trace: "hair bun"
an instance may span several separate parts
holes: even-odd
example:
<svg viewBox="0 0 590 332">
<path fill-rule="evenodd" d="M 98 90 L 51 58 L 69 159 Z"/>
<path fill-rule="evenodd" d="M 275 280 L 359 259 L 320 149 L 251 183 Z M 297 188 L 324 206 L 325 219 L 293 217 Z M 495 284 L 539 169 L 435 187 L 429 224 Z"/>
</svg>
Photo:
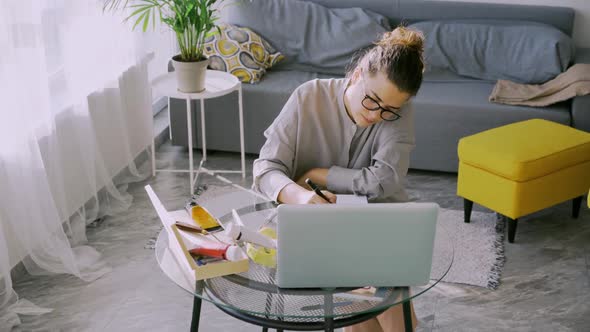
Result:
<svg viewBox="0 0 590 332">
<path fill-rule="evenodd" d="M 401 26 L 393 30 L 385 33 L 382 37 L 376 44 L 386 48 L 394 46 L 400 46 L 412 48 L 421 53 L 423 52 L 424 44 L 424 38 L 423 33 L 417 30 L 412 29 Z"/>
</svg>

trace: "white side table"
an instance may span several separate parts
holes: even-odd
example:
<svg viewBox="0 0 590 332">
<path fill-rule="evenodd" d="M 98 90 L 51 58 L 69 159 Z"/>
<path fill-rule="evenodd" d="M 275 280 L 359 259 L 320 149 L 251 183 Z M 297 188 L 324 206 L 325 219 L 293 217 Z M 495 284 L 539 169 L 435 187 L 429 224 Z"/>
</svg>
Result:
<svg viewBox="0 0 590 332">
<path fill-rule="evenodd" d="M 203 156 L 197 174 L 201 169 L 202 163 L 207 160 L 206 148 L 205 113 L 204 100 L 223 96 L 237 90 L 239 94 L 238 102 L 239 116 L 240 140 L 241 162 L 241 171 L 227 170 L 207 170 L 208 173 L 241 173 L 243 178 L 245 178 L 245 158 L 244 139 L 243 116 L 242 91 L 241 83 L 237 77 L 231 74 L 224 72 L 211 70 L 207 70 L 205 82 L 206 87 L 204 91 L 199 93 L 186 93 L 178 91 L 176 81 L 175 73 L 168 73 L 158 77 L 152 82 L 152 89 L 170 98 L 186 99 L 186 106 L 188 137 L 189 163 L 189 170 L 178 170 L 156 169 L 155 164 L 155 140 L 152 144 L 152 171 L 154 176 L 158 172 L 188 172 L 190 175 L 190 184 L 191 196 L 194 192 L 195 179 L 194 176 L 195 173 L 193 161 L 193 147 L 191 119 L 191 100 L 200 100 L 201 118 L 202 146 Z"/>
</svg>

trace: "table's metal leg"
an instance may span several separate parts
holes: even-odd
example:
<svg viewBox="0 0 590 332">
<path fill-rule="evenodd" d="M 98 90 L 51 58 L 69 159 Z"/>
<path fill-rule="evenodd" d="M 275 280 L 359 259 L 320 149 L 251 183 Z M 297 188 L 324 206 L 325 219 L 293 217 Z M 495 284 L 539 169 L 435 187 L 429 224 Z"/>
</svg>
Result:
<svg viewBox="0 0 590 332">
<path fill-rule="evenodd" d="M 167 97 L 168 105 L 167 103 L 168 110 L 168 114 L 169 120 L 168 125 L 169 123 L 169 139 L 172 140 L 172 136 L 171 121 L 171 114 L 170 101 L 170 97 Z"/>
<path fill-rule="evenodd" d="M 151 154 L 152 172 L 152 176 L 155 176 L 156 174 L 155 148 L 155 138 L 153 138 L 152 143 L 151 150 Z"/>
<path fill-rule="evenodd" d="M 242 91 L 242 88 L 240 84 L 239 93 L 239 114 L 240 136 L 241 161 L 242 173 L 242 178 L 245 178 L 245 153 L 244 134 L 243 113 Z"/>
<path fill-rule="evenodd" d="M 333 295 L 330 293 L 324 295 L 324 313 L 326 318 L 325 319 L 325 331 L 328 332 L 333 332 L 334 330 L 333 308 Z"/>
<path fill-rule="evenodd" d="M 272 307 L 272 293 L 268 292 L 266 296 L 265 309 L 268 312 L 270 312 Z M 265 316 L 268 318 L 270 318 L 270 316 L 268 315 Z"/>
<path fill-rule="evenodd" d="M 199 327 L 200 315 L 202 300 L 200 297 L 195 295 L 194 298 L 193 305 L 193 309 L 190 330 L 190 332 L 198 332 Z M 202 292 L 204 285 L 202 280 L 200 280 L 196 282 L 195 289 L 195 293 L 200 295 Z"/>
<path fill-rule="evenodd" d="M 279 315 L 279 317 L 277 318 L 279 321 L 283 321 L 285 319 L 281 316 L 284 314 L 284 300 L 279 297 L 279 299 L 277 299 L 277 312 Z M 277 331 L 284 331 L 281 329 L 277 329 Z"/>
<path fill-rule="evenodd" d="M 193 175 L 194 177 L 193 170 L 194 172 L 193 159 L 193 145 L 191 115 L 191 99 L 187 97 L 186 101 L 187 105 L 187 122 L 188 138 L 189 160 L 189 168 L 190 190 L 190 194 L 192 195 L 194 194 Z"/>
<path fill-rule="evenodd" d="M 403 306 L 404 323 L 406 332 L 413 332 L 411 314 L 411 300 L 408 300 L 402 304 Z"/>
<path fill-rule="evenodd" d="M 267 313 L 270 313 L 272 309 L 273 301 L 273 293 L 268 292 L 266 296 L 265 309 Z M 271 276 L 274 280 L 275 276 L 275 272 L 273 271 L 269 273 L 271 273 Z M 267 327 L 263 327 L 263 332 L 267 332 L 268 330 L 268 328 Z M 266 318 L 270 318 L 270 315 L 266 315 Z M 279 331 L 283 331 L 281 330 L 276 330 Z"/>
<path fill-rule="evenodd" d="M 201 160 L 198 167 L 196 171 L 196 174 L 193 181 L 194 181 L 194 185 L 192 186 L 196 186 L 197 189 L 198 187 L 198 179 L 202 170 L 202 166 L 204 162 L 204 161 L 202 158 Z"/>
<path fill-rule="evenodd" d="M 408 332 L 413 332 L 412 316 L 411 307 L 411 300 L 407 300 L 409 301 L 406 301 L 402 304 L 404 320 L 405 331 Z M 403 292 L 404 299 L 405 297 L 406 299 L 409 295 L 409 291 L 407 287 L 406 286 Z"/>
<path fill-rule="evenodd" d="M 207 161 L 206 142 L 205 121 L 205 116 L 204 99 L 200 99 L 200 104 L 201 122 L 202 142 L 202 146 L 203 160 Z"/>
</svg>

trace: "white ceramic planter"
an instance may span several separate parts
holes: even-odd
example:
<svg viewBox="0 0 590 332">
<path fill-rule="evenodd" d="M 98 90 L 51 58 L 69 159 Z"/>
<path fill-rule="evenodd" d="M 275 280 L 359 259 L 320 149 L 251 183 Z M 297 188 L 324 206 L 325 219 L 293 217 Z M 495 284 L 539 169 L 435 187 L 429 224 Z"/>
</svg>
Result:
<svg viewBox="0 0 590 332">
<path fill-rule="evenodd" d="M 191 93 L 202 92 L 205 88 L 205 76 L 207 67 L 209 63 L 209 59 L 197 62 L 188 62 L 176 61 L 181 57 L 177 55 L 172 58 L 172 60 L 176 75 L 178 90 L 182 92 Z"/>
</svg>

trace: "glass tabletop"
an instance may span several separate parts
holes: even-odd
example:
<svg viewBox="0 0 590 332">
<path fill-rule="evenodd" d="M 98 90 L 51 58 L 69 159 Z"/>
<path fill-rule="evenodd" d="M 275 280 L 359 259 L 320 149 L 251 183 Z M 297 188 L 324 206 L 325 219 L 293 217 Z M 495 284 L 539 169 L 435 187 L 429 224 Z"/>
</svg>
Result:
<svg viewBox="0 0 590 332">
<path fill-rule="evenodd" d="M 383 311 L 394 305 L 404 302 L 416 297 L 434 287 L 448 272 L 454 259 L 454 248 L 449 233 L 438 224 L 436 235 L 431 278 L 428 284 L 414 287 L 389 287 L 294 289 L 279 288 L 276 284 L 275 275 L 276 269 L 263 266 L 250 260 L 247 272 L 208 279 L 203 281 L 203 289 L 198 289 L 182 272 L 180 267 L 168 249 L 168 237 L 165 230 L 161 230 L 156 243 L 156 258 L 161 269 L 169 278 L 186 291 L 218 306 L 260 317 L 295 322 L 311 322 L 322 321 L 327 317 L 338 318 Z M 240 190 L 232 187 L 226 191 L 197 201 L 224 225 L 233 221 L 232 209 L 235 209 L 245 226 L 256 231 L 264 227 L 276 228 L 276 204 L 246 190 Z"/>
</svg>

